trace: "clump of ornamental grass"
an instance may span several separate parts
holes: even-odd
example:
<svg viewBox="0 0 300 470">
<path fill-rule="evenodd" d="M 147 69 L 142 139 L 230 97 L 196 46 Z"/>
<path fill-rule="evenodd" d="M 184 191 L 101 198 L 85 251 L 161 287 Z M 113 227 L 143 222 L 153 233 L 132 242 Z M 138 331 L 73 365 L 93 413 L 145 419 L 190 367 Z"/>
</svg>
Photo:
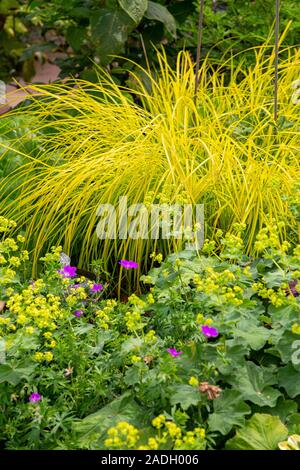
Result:
<svg viewBox="0 0 300 470">
<path fill-rule="evenodd" d="M 300 49 L 290 48 L 284 50 L 279 69 L 279 121 L 274 123 L 273 88 L 274 51 L 266 45 L 255 50 L 256 64 L 250 68 L 232 66 L 231 60 L 218 65 L 206 59 L 201 66 L 199 86 L 196 103 L 194 99 L 195 78 L 194 65 L 188 53 L 180 52 L 175 71 L 170 67 L 164 52 L 158 53 L 159 67 L 157 71 L 141 70 L 130 78 L 131 88 L 119 88 L 107 74 L 99 71 L 99 83 L 80 81 L 33 86 L 35 94 L 30 105 L 14 111 L 12 115 L 30 119 L 30 132 L 26 131 L 20 141 L 37 139 L 39 143 L 31 153 L 22 154 L 26 161 L 9 174 L 1 183 L 0 211 L 21 226 L 33 252 L 35 264 L 42 252 L 54 244 L 62 244 L 65 252 L 78 254 L 79 266 L 87 266 L 91 260 L 99 257 L 105 260 L 106 268 L 122 257 L 147 265 L 150 253 L 157 250 L 164 253 L 181 249 L 182 240 L 116 239 L 99 240 L 96 231 L 98 220 L 97 209 L 100 204 L 111 204 L 117 208 L 120 196 L 127 196 L 128 205 L 135 203 L 205 204 L 205 236 L 212 239 L 219 228 L 229 232 L 234 223 L 247 224 L 244 239 L 248 254 L 252 252 L 256 233 L 271 219 L 277 223 L 284 220 L 288 238 L 296 238 L 298 228 L 289 201 L 293 196 L 295 183 L 299 182 L 300 170 L 299 156 L 300 112 L 298 97 Z M 11 149 L 22 153 L 19 140 L 2 149 L 2 160 Z"/>
</svg>

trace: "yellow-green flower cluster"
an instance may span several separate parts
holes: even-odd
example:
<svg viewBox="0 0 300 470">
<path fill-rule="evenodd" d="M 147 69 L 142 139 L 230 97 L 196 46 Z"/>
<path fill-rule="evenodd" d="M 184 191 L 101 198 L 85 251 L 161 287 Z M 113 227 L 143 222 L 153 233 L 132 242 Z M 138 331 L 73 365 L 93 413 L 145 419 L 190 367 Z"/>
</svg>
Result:
<svg viewBox="0 0 300 470">
<path fill-rule="evenodd" d="M 155 254 L 157 253 L 154 252 L 150 254 L 150 258 L 159 263 L 161 263 L 163 261 L 163 257 L 162 253 Z"/>
<path fill-rule="evenodd" d="M 131 361 L 133 365 L 134 364 L 142 361 L 142 358 L 141 357 L 136 355 L 132 355 L 131 357 Z"/>
<path fill-rule="evenodd" d="M 174 444 L 174 449 L 177 450 L 204 450 L 206 446 L 205 441 L 205 429 L 197 427 L 192 431 L 187 431 L 185 435 L 181 436 L 183 437 L 176 440 Z"/>
<path fill-rule="evenodd" d="M 188 195 L 187 191 L 181 189 L 179 194 L 176 195 L 176 199 L 175 204 L 181 205 L 188 204 L 192 201 L 191 200 L 189 194 Z M 169 205 L 169 202 L 168 203 Z"/>
<path fill-rule="evenodd" d="M 178 425 L 175 423 L 166 419 L 165 415 L 160 415 L 152 420 L 152 425 L 157 429 L 159 433 L 155 437 L 156 442 L 159 446 L 171 441 L 173 449 L 205 449 L 205 430 L 202 428 L 196 428 L 192 431 L 183 432 Z"/>
<path fill-rule="evenodd" d="M 0 286 L 6 286 L 12 283 L 16 275 L 16 271 L 10 268 L 5 268 L 0 279 Z"/>
<path fill-rule="evenodd" d="M 97 323 L 99 327 L 105 330 L 108 330 L 110 325 L 112 321 L 112 319 L 110 315 L 118 303 L 114 300 L 112 299 L 108 299 L 105 306 L 103 309 L 99 310 L 96 311 Z"/>
<path fill-rule="evenodd" d="M 300 325 L 297 323 L 295 323 L 293 324 L 291 329 L 292 333 L 300 335 Z"/>
<path fill-rule="evenodd" d="M 284 222 L 276 224 L 271 224 L 261 229 L 256 238 L 256 241 L 254 245 L 254 249 L 259 253 L 267 251 L 273 254 L 282 254 L 286 253 L 290 246 L 289 242 L 285 241 L 282 243 L 280 242 L 279 229 L 282 229 L 284 226 Z M 265 254 L 265 257 L 269 257 L 269 256 Z"/>
<path fill-rule="evenodd" d="M 148 294 L 146 300 L 147 298 L 147 303 L 150 305 L 155 303 L 155 301 L 154 297 L 152 293 L 150 293 Z"/>
<path fill-rule="evenodd" d="M 55 262 L 59 262 L 60 261 L 60 257 L 62 250 L 62 246 L 52 246 L 51 248 L 51 252 L 46 254 L 45 256 L 41 258 L 41 260 L 47 263 Z"/>
<path fill-rule="evenodd" d="M 134 294 L 132 294 L 128 299 L 128 301 L 131 305 L 142 309 L 142 308 L 146 306 L 146 302 L 145 302 L 140 298 Z"/>
<path fill-rule="evenodd" d="M 275 306 L 275 307 L 279 307 L 286 303 L 290 301 L 294 301 L 294 298 L 287 298 L 286 295 L 285 289 L 278 289 L 276 292 L 275 290 L 271 288 L 267 288 L 262 282 L 252 283 L 252 290 L 256 291 L 257 293 L 261 298 L 270 300 L 271 304 Z"/>
<path fill-rule="evenodd" d="M 66 316 L 66 312 L 62 309 L 60 299 L 59 297 L 53 294 L 43 294 L 42 291 L 45 287 L 44 280 L 39 279 L 33 283 L 33 284 L 22 290 L 22 292 L 11 296 L 7 302 L 7 306 L 10 313 L 10 321 L 18 327 L 30 327 L 51 330 L 56 329 L 56 321 Z"/>
<path fill-rule="evenodd" d="M 243 290 L 241 287 L 237 286 L 233 286 L 233 288 L 229 287 L 222 287 L 222 293 L 221 298 L 224 303 L 228 303 L 229 304 L 238 306 L 242 304 L 243 302 L 242 296 L 243 294 Z"/>
<path fill-rule="evenodd" d="M 299 244 L 294 248 L 293 252 L 294 256 L 299 258 L 300 256 L 300 246 Z"/>
<path fill-rule="evenodd" d="M 213 240 L 206 239 L 204 242 L 202 249 L 202 252 L 205 254 L 210 254 L 215 250 L 216 246 L 216 242 Z"/>
<path fill-rule="evenodd" d="M 0 233 L 4 233 L 8 232 L 16 227 L 17 223 L 13 221 L 6 218 L 2 216 L 0 216 Z"/>
<path fill-rule="evenodd" d="M 166 421 L 166 417 L 162 414 L 156 417 L 152 420 L 152 426 L 156 428 L 157 429 L 161 429 L 164 425 Z"/>
<path fill-rule="evenodd" d="M 145 284 L 153 284 L 153 281 L 151 276 L 149 275 L 144 275 L 144 277 L 143 275 L 141 279 L 144 283 Z"/>
<path fill-rule="evenodd" d="M 125 320 L 126 326 L 129 331 L 135 331 L 143 328 L 143 324 L 141 318 L 141 313 L 137 310 L 133 310 L 135 311 L 129 311 L 125 313 Z"/>
<path fill-rule="evenodd" d="M 194 280 L 197 290 L 209 295 L 213 293 L 217 293 L 221 294 L 221 299 L 222 303 L 228 303 L 234 305 L 241 305 L 243 302 L 243 289 L 239 286 L 235 285 L 232 287 L 227 284 L 233 284 L 236 280 L 235 274 L 228 269 L 226 269 L 220 272 L 216 271 L 215 272 L 213 268 L 209 267 L 206 270 L 206 274 L 203 278 L 198 274 L 194 274 Z"/>
<path fill-rule="evenodd" d="M 227 233 L 221 242 L 223 247 L 222 252 L 222 256 L 225 257 L 229 257 L 234 258 L 238 257 L 242 255 L 244 250 L 244 243 L 240 235 L 241 234 L 235 235 L 231 233 Z"/>
<path fill-rule="evenodd" d="M 194 387 L 198 387 L 199 385 L 199 381 L 196 377 L 192 376 L 193 377 L 190 377 L 189 381 L 189 385 L 193 386 Z"/>
<path fill-rule="evenodd" d="M 53 359 L 53 353 L 51 351 L 47 351 L 45 352 L 36 352 L 34 356 L 34 359 L 38 362 L 44 362 L 42 361 L 51 362 Z"/>
<path fill-rule="evenodd" d="M 205 429 L 196 427 L 194 430 L 185 432 L 174 422 L 166 419 L 165 415 L 160 415 L 152 420 L 153 427 L 157 429 L 157 434 L 149 438 L 148 439 L 146 444 L 140 444 L 141 437 L 138 429 L 127 422 L 122 421 L 107 431 L 108 438 L 104 442 L 106 448 L 122 450 L 126 449 L 149 450 L 165 449 L 167 444 L 168 448 L 184 450 L 185 449 L 205 449 L 206 445 L 205 436 Z"/>
<path fill-rule="evenodd" d="M 132 425 L 124 421 L 120 421 L 115 427 L 112 427 L 107 431 L 108 437 L 105 441 L 105 446 L 110 449 L 119 449 L 117 450 L 126 449 L 134 449 L 140 437 L 138 429 Z"/>
<path fill-rule="evenodd" d="M 143 328 L 142 318 L 142 314 L 147 304 L 146 302 L 134 294 L 132 294 L 128 299 L 129 304 L 133 306 L 134 307 L 132 311 L 129 311 L 125 313 L 125 320 L 126 326 L 129 331 L 135 331 Z"/>
<path fill-rule="evenodd" d="M 45 344 L 46 347 L 51 348 L 55 348 L 57 344 L 56 340 L 53 339 L 53 333 L 49 331 L 43 334 L 43 337 L 48 341 Z M 28 328 L 30 328 L 29 326 Z"/>
<path fill-rule="evenodd" d="M 245 231 L 247 227 L 246 224 L 242 223 L 234 223 L 232 227 L 232 228 L 240 237 L 241 232 L 244 232 Z"/>
<path fill-rule="evenodd" d="M 157 337 L 155 331 L 153 330 L 149 330 L 146 334 L 144 338 L 145 343 L 150 344 L 152 344 L 156 342 L 157 341 Z"/>
<path fill-rule="evenodd" d="M 72 293 L 66 296 L 66 302 L 69 307 L 73 307 L 77 306 L 79 301 L 84 300 L 88 297 L 85 288 L 86 287 L 80 286 L 75 289 L 72 289 Z M 68 285 L 70 281 L 70 279 L 66 278 L 61 280 L 63 285 Z"/>
<path fill-rule="evenodd" d="M 29 259 L 28 251 L 24 250 L 19 251 L 18 255 L 16 252 L 20 249 L 17 243 L 13 238 L 8 237 L 0 242 L 0 263 L 3 267 L 0 279 L 0 286 L 6 286 L 12 283 L 16 277 L 16 273 L 15 268 L 20 267 L 21 263 Z M 14 222 L 2 217 L 0 219 L 0 232 L 7 232 L 16 226 Z M 18 234 L 17 239 L 22 244 L 25 240 L 23 236 L 19 235 Z"/>
</svg>

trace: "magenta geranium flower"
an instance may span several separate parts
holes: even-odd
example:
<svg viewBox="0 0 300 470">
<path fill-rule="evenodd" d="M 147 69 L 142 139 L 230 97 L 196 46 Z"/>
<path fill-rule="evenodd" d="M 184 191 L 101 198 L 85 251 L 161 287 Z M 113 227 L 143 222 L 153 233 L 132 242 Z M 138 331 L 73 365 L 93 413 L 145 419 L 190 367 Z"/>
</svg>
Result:
<svg viewBox="0 0 300 470">
<path fill-rule="evenodd" d="M 209 338 L 210 337 L 217 337 L 219 334 L 218 330 L 216 328 L 208 326 L 209 325 L 203 325 L 201 328 L 204 335 Z"/>
<path fill-rule="evenodd" d="M 32 393 L 29 397 L 29 402 L 32 403 L 36 403 L 40 401 L 42 397 L 39 393 Z"/>
<path fill-rule="evenodd" d="M 78 318 L 82 317 L 80 316 L 83 315 L 84 312 L 81 310 L 77 310 L 74 312 L 74 316 L 78 317 Z"/>
<path fill-rule="evenodd" d="M 123 268 L 128 269 L 137 269 L 139 265 L 136 262 L 132 261 L 125 260 L 121 260 L 120 262 L 119 260 L 119 263 Z"/>
<path fill-rule="evenodd" d="M 167 351 L 171 356 L 176 357 L 180 356 L 180 355 L 184 353 L 182 351 L 178 351 L 174 348 L 170 348 L 168 349 L 167 350 Z"/>
<path fill-rule="evenodd" d="M 93 285 L 90 290 L 92 291 L 90 292 L 98 292 L 103 290 L 103 285 L 101 284 L 93 284 Z"/>
<path fill-rule="evenodd" d="M 63 269 L 58 270 L 59 273 L 65 278 L 75 277 L 76 275 L 77 269 L 76 267 L 68 266 L 64 266 Z"/>
</svg>

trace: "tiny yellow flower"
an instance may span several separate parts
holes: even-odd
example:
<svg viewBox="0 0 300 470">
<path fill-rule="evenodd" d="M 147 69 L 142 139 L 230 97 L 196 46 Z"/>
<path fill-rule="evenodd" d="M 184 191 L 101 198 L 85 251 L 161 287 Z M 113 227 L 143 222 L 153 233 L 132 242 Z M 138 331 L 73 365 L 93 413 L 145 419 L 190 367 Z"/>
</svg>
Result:
<svg viewBox="0 0 300 470">
<path fill-rule="evenodd" d="M 152 420 L 152 426 L 158 429 L 160 429 L 166 421 L 166 417 L 164 415 L 160 415 L 158 416 Z"/>
<path fill-rule="evenodd" d="M 52 332 L 46 332 L 42 335 L 47 339 L 50 339 L 52 336 L 53 335 Z"/>
<path fill-rule="evenodd" d="M 158 448 L 158 443 L 156 439 L 151 437 L 151 438 L 148 439 L 148 446 L 150 450 L 157 450 Z"/>
<path fill-rule="evenodd" d="M 25 332 L 29 334 L 33 334 L 35 330 L 34 329 L 32 326 L 27 327 L 25 328 Z"/>
<path fill-rule="evenodd" d="M 292 333 L 297 334 L 299 334 L 300 336 L 300 325 L 296 323 L 294 324 L 293 324 L 291 329 Z"/>
<path fill-rule="evenodd" d="M 193 376 L 189 379 L 189 385 L 196 387 L 199 385 L 199 382 L 197 378 Z"/>
<path fill-rule="evenodd" d="M 39 352 L 36 352 L 34 356 L 35 360 L 38 362 L 42 362 L 44 358 L 44 357 L 43 353 Z"/>
<path fill-rule="evenodd" d="M 44 353 L 44 358 L 47 362 L 51 362 L 53 360 L 53 356 L 52 352 L 49 351 Z"/>
<path fill-rule="evenodd" d="M 138 356 L 134 355 L 132 356 L 131 357 L 131 362 L 133 363 L 137 363 L 142 361 L 142 358 Z"/>
</svg>

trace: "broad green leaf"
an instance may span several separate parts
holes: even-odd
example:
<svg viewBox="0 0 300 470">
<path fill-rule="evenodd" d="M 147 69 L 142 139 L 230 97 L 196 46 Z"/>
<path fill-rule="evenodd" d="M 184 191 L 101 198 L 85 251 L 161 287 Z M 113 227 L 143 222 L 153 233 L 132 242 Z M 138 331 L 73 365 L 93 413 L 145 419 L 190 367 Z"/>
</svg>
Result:
<svg viewBox="0 0 300 470">
<path fill-rule="evenodd" d="M 295 398 L 295 397 L 300 395 L 300 372 L 294 369 L 294 367 L 290 364 L 288 364 L 288 365 L 280 369 L 278 373 L 279 383 L 280 386 L 283 387 L 291 398 Z"/>
<path fill-rule="evenodd" d="M 264 276 L 264 279 L 268 288 L 276 287 L 280 287 L 282 283 L 287 281 L 286 275 L 285 275 L 284 271 L 280 270 L 276 270 L 276 271 L 266 273 Z"/>
<path fill-rule="evenodd" d="M 283 423 L 285 423 L 289 420 L 290 416 L 296 413 L 298 408 L 296 402 L 292 400 L 287 400 L 282 397 L 279 397 L 278 401 L 275 407 L 271 408 L 269 407 L 264 407 L 258 410 L 260 413 L 264 413 L 273 415 L 274 416 L 278 416 Z"/>
<path fill-rule="evenodd" d="M 94 325 L 89 323 L 87 324 L 80 326 L 74 328 L 74 332 L 76 336 L 84 335 L 85 334 L 92 330 L 94 327 Z"/>
<path fill-rule="evenodd" d="M 21 368 L 13 368 L 8 364 L 4 364 L 0 365 L 0 383 L 7 382 L 11 384 L 12 385 L 17 385 L 23 378 L 27 378 L 31 375 L 34 370 L 36 366 L 37 365 L 32 365 L 27 367 Z"/>
<path fill-rule="evenodd" d="M 173 16 L 168 10 L 166 7 L 160 4 L 150 1 L 149 0 L 147 10 L 144 16 L 148 19 L 156 20 L 162 22 L 165 26 L 168 31 L 175 37 L 176 35 L 176 22 Z"/>
<path fill-rule="evenodd" d="M 124 341 L 121 346 L 120 353 L 123 357 L 124 356 L 133 351 L 135 351 L 140 348 L 142 344 L 142 340 L 141 338 L 137 338 L 131 337 Z"/>
<path fill-rule="evenodd" d="M 102 63 L 108 62 L 111 59 L 107 56 L 118 53 L 122 50 L 123 46 L 127 39 L 129 32 L 134 28 L 135 24 L 127 14 L 121 10 L 112 10 L 107 8 L 103 8 L 92 13 L 91 20 L 91 34 Z"/>
<path fill-rule="evenodd" d="M 124 378 L 124 382 L 129 386 L 133 385 L 140 382 L 142 373 L 147 373 L 148 369 L 147 365 L 144 363 L 138 363 L 129 368 L 126 372 Z"/>
<path fill-rule="evenodd" d="M 297 347 L 298 346 L 298 350 L 300 350 L 300 341 L 298 345 L 297 345 L 296 341 L 299 341 L 300 338 L 295 334 L 294 334 L 290 331 L 286 331 L 281 337 L 279 341 L 277 342 L 276 347 L 276 348 L 280 354 L 281 359 L 285 363 L 287 363 L 291 361 L 294 353 L 296 353 Z M 300 353 L 299 355 L 299 363 L 300 361 Z M 294 349 L 294 345 L 296 346 Z"/>
<path fill-rule="evenodd" d="M 136 24 L 140 23 L 140 22 L 144 15 L 147 9 L 148 5 L 148 0 L 118 0 L 119 3 L 121 7 L 132 19 Z"/>
<path fill-rule="evenodd" d="M 174 388 L 174 392 L 172 396 L 171 397 L 170 401 L 172 405 L 179 404 L 180 404 L 182 409 L 184 410 L 188 409 L 191 405 L 197 405 L 201 399 L 201 397 L 200 393 L 198 389 L 189 385 L 180 385 L 175 387 Z"/>
<path fill-rule="evenodd" d="M 289 417 L 288 422 L 288 426 L 289 434 L 300 434 L 300 413 L 296 413 L 290 416 Z"/>
<path fill-rule="evenodd" d="M 68 42 L 72 48 L 75 52 L 80 51 L 80 49 L 82 45 L 85 38 L 86 30 L 87 29 L 83 26 L 75 25 L 77 26 L 70 26 L 67 31 L 66 34 L 66 38 Z"/>
<path fill-rule="evenodd" d="M 257 326 L 253 324 L 246 320 L 243 320 L 238 323 L 237 328 L 235 332 L 235 337 L 243 339 L 247 345 L 249 345 L 252 349 L 257 350 L 261 349 L 265 344 L 270 335 L 270 331 L 262 326 Z"/>
<path fill-rule="evenodd" d="M 277 390 L 269 386 L 277 383 L 276 377 L 273 372 L 256 365 L 252 362 L 248 362 L 245 367 L 239 368 L 235 373 L 233 377 L 229 377 L 228 381 L 234 389 L 239 391 L 241 393 L 244 400 L 254 403 L 260 406 L 266 406 L 275 407 L 278 398 L 282 394 Z"/>
<path fill-rule="evenodd" d="M 293 304 L 289 305 L 286 305 L 278 307 L 276 307 L 272 305 L 268 308 L 268 313 L 271 317 L 273 326 L 278 323 L 279 324 L 284 326 L 288 325 L 289 328 L 290 326 L 290 322 L 293 322 L 296 317 L 297 317 L 298 313 L 298 309 L 297 304 Z"/>
<path fill-rule="evenodd" d="M 144 421 L 144 411 L 136 402 L 132 397 L 130 392 L 126 392 L 121 396 L 117 398 L 96 412 L 79 421 L 73 423 L 73 429 L 77 437 L 77 443 L 86 449 L 93 443 L 98 442 L 105 433 L 107 429 L 116 425 L 120 421 L 126 421 L 138 427 L 141 427 Z"/>
<path fill-rule="evenodd" d="M 226 448 L 230 450 L 278 450 L 278 443 L 286 438 L 288 434 L 287 428 L 283 424 L 278 417 L 265 414 L 255 414 L 246 424 L 242 429 L 238 430 L 235 437 L 229 440 L 226 444 Z"/>
<path fill-rule="evenodd" d="M 243 400 L 240 393 L 234 390 L 226 390 L 222 392 L 221 396 L 214 401 L 214 412 L 209 417 L 208 421 L 209 427 L 211 431 L 218 431 L 222 434 L 225 435 L 229 433 L 233 426 L 243 426 L 245 422 L 245 415 L 249 414 L 251 413 L 251 409 Z"/>
<path fill-rule="evenodd" d="M 245 359 L 249 351 L 250 347 L 243 344 L 235 344 L 235 340 L 229 340 L 225 341 L 226 351 L 226 362 L 221 358 L 217 356 L 215 360 L 216 366 L 221 374 L 227 375 L 231 375 L 235 369 L 238 369 L 247 363 Z"/>
</svg>

